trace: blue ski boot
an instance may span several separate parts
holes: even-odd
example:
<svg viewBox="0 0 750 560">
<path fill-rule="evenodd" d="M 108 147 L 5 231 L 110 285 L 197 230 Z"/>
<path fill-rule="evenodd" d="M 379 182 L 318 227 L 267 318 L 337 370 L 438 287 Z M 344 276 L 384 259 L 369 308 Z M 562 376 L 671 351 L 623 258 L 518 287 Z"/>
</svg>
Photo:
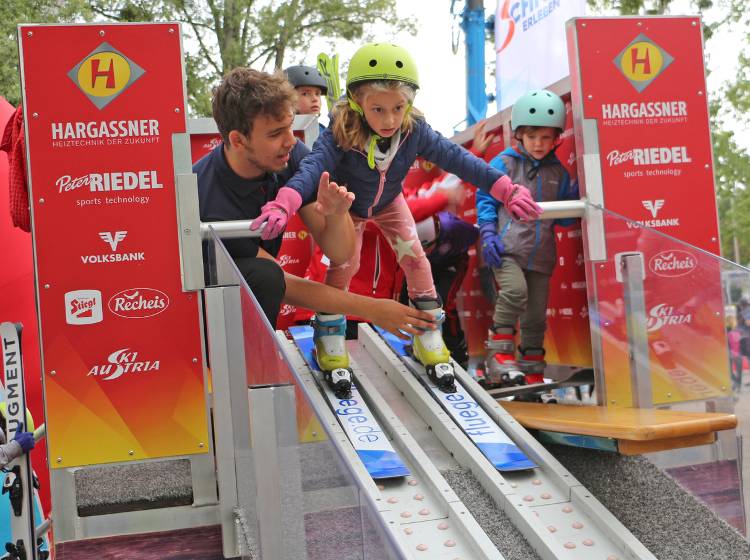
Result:
<svg viewBox="0 0 750 560">
<path fill-rule="evenodd" d="M 315 356 L 318 364 L 336 397 L 340 399 L 351 398 L 352 374 L 349 364 L 349 357 L 345 346 L 346 326 L 346 316 L 339 314 L 322 314 L 318 313 L 312 321 L 314 329 Z"/>
</svg>

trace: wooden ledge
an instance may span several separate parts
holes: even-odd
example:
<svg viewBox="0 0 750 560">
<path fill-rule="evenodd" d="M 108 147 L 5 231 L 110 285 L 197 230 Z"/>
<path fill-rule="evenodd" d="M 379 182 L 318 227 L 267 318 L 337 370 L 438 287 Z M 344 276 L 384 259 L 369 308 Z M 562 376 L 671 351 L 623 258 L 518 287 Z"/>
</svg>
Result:
<svg viewBox="0 0 750 560">
<path fill-rule="evenodd" d="M 510 414 L 526 428 L 555 432 L 560 432 L 638 442 L 651 442 L 683 438 L 687 441 L 706 441 L 699 436 L 737 427 L 736 415 L 724 413 L 706 413 L 653 409 L 617 408 L 534 403 L 511 401 L 498 401 Z M 637 447 L 649 447 L 645 445 Z"/>
</svg>

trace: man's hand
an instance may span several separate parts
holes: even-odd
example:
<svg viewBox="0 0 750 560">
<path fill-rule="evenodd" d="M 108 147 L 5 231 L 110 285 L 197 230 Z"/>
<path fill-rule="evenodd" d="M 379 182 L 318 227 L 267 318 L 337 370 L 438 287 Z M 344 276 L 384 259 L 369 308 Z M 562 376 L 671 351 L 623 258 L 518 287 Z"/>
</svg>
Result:
<svg viewBox="0 0 750 560">
<path fill-rule="evenodd" d="M 485 132 L 486 120 L 481 120 L 475 127 L 473 138 L 472 147 L 473 151 L 482 157 L 491 143 L 493 135 L 489 133 Z"/>
<path fill-rule="evenodd" d="M 355 197 L 354 193 L 350 192 L 344 187 L 329 181 L 329 172 L 324 172 L 321 176 L 317 193 L 317 200 L 315 206 L 316 210 L 325 216 L 336 215 L 342 215 L 348 212 Z"/>
<path fill-rule="evenodd" d="M 365 318 L 369 321 L 403 339 L 409 339 L 404 333 L 416 335 L 426 330 L 434 330 L 437 326 L 433 321 L 433 316 L 429 313 L 412 308 L 390 299 L 372 299 L 372 303 Z"/>
</svg>

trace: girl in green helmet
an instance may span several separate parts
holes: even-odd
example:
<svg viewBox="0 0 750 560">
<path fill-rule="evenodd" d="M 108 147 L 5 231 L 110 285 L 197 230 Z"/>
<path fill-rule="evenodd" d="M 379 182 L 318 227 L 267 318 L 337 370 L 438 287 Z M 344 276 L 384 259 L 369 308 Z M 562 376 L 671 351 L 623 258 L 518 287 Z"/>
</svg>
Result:
<svg viewBox="0 0 750 560">
<path fill-rule="evenodd" d="M 545 365 L 543 344 L 546 327 L 546 311 L 550 280 L 556 261 L 556 250 L 553 229 L 557 222 L 549 220 L 532 223 L 519 223 L 490 196 L 478 191 L 476 198 L 478 223 L 480 230 L 483 262 L 491 268 L 499 289 L 496 297 L 493 324 L 488 336 L 485 369 L 486 381 L 491 385 L 533 384 L 542 382 Z M 516 182 L 526 185 L 538 202 L 579 198 L 578 189 L 555 154 L 566 119 L 565 105 L 560 97 L 546 90 L 532 90 L 517 100 L 512 109 L 511 124 L 517 145 L 508 148 L 489 163 L 507 174 Z M 516 361 L 515 330 L 519 320 L 521 329 L 520 360 Z"/>
<path fill-rule="evenodd" d="M 358 269 L 363 229 L 367 221 L 373 221 L 389 241 L 405 274 L 409 297 L 414 307 L 432 313 L 436 326 L 443 322 L 444 313 L 434 285 L 430 266 L 417 236 L 415 224 L 402 193 L 401 183 L 418 155 L 487 192 L 505 206 L 517 218 L 534 218 L 540 211 L 526 188 L 515 184 L 504 174 L 432 130 L 413 103 L 419 82 L 416 64 L 406 49 L 391 44 L 377 43 L 363 46 L 352 56 L 347 73 L 347 96 L 333 107 L 330 127 L 322 133 L 310 153 L 301 163 L 298 171 L 279 192 L 275 200 L 266 204 L 250 228 L 256 229 L 266 221 L 263 237 L 274 237 L 280 234 L 290 216 L 297 211 L 304 196 L 316 189 L 322 172 L 329 171 L 333 181 L 346 187 L 354 196 L 350 210 L 357 235 L 355 254 L 348 262 L 328 269 L 325 283 L 345 290 Z M 344 395 L 350 382 L 349 361 L 344 343 L 346 321 L 343 315 L 318 314 L 314 322 L 317 359 L 321 369 L 330 373 L 331 383 Z M 448 352 L 439 328 L 416 336 L 413 345 L 414 355 L 423 364 L 438 386 L 450 391 L 453 387 L 453 373 Z"/>
</svg>

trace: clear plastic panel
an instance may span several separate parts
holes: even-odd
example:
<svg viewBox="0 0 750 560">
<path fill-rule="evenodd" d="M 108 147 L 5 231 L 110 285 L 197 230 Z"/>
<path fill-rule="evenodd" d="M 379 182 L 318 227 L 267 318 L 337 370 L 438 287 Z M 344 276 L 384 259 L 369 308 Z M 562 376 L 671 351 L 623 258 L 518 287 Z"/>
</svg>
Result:
<svg viewBox="0 0 750 560">
<path fill-rule="evenodd" d="M 631 359 L 639 356 L 637 341 L 640 333 L 651 397 L 654 407 L 701 412 L 729 412 L 738 415 L 739 429 L 720 432 L 716 443 L 649 454 L 649 458 L 741 532 L 747 536 L 747 489 L 750 482 L 750 467 L 742 461 L 742 441 L 750 441 L 750 329 L 750 306 L 744 317 L 737 311 L 742 297 L 750 298 L 750 270 L 615 213 L 589 205 L 589 211 L 602 217 L 603 237 L 594 230 L 596 218 L 588 221 L 587 276 L 594 362 L 604 379 L 598 390 L 599 400 L 609 406 L 633 406 Z M 606 258 L 594 261 L 597 238 L 605 240 Z M 632 273 L 638 269 L 637 261 L 642 262 L 643 276 Z M 668 233 L 671 221 L 665 219 L 661 225 Z M 638 291 L 642 289 L 642 305 L 638 305 Z M 628 263 L 631 273 L 622 265 Z"/>
<path fill-rule="evenodd" d="M 273 385 L 291 385 L 295 387 L 296 415 L 298 438 L 296 453 L 286 448 L 284 455 L 298 458 L 300 465 L 284 465 L 288 470 L 300 472 L 302 500 L 304 511 L 305 540 L 308 560 L 361 559 L 381 559 L 400 558 L 391 534 L 368 493 L 360 487 L 350 465 L 331 442 L 327 427 L 308 397 L 308 389 L 290 364 L 286 348 L 279 344 L 275 334 L 252 292 L 221 241 L 212 233 L 204 249 L 208 285 L 240 285 L 246 371 L 249 388 Z"/>
</svg>

